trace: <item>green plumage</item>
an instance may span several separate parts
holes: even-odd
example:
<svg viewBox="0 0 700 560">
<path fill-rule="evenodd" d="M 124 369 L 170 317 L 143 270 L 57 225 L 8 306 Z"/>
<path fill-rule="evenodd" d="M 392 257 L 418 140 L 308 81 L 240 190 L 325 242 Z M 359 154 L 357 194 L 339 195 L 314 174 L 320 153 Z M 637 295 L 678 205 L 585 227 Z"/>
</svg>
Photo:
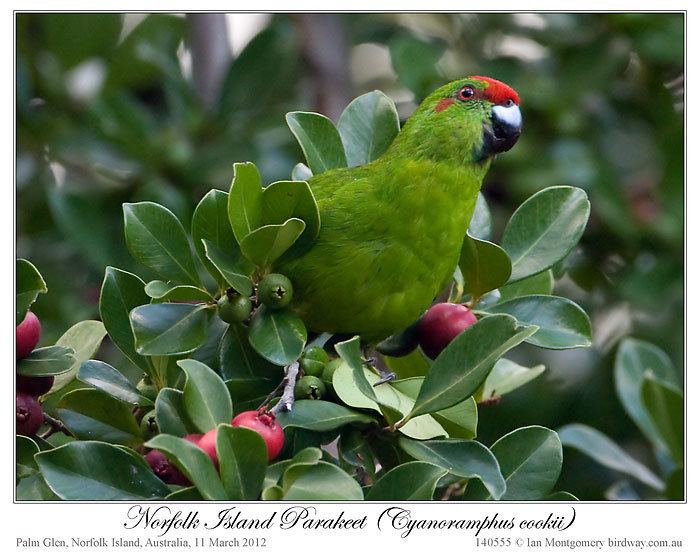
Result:
<svg viewBox="0 0 700 560">
<path fill-rule="evenodd" d="M 429 96 L 409 119 L 388 150 L 379 159 L 360 167 L 332 170 L 310 178 L 309 183 L 318 203 L 321 219 L 320 233 L 312 248 L 303 255 L 278 266 L 277 270 L 291 279 L 295 290 L 295 307 L 309 329 L 315 332 L 357 333 L 367 342 L 376 342 L 406 327 L 416 320 L 449 281 L 457 265 L 463 240 L 473 213 L 477 194 L 492 157 L 483 154 L 483 127 L 490 117 L 492 104 L 484 98 L 468 102 L 449 102 L 447 108 L 435 109 L 439 101 L 449 99 L 468 79 L 447 84 Z"/>
</svg>

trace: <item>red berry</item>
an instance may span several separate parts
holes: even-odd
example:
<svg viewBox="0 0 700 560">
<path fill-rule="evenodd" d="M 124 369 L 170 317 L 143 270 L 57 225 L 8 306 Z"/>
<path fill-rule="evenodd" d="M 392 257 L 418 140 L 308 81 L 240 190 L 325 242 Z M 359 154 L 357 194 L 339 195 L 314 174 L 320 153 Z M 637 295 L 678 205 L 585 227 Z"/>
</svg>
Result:
<svg viewBox="0 0 700 560">
<path fill-rule="evenodd" d="M 268 459 L 273 460 L 278 456 L 284 445 L 284 433 L 282 427 L 273 414 L 269 413 L 260 414 L 257 410 L 243 412 L 237 415 L 232 421 L 232 425 L 236 427 L 243 427 L 251 429 L 257 432 L 261 435 L 267 446 L 268 452 Z"/>
<path fill-rule="evenodd" d="M 36 434 L 43 422 L 43 410 L 36 397 L 25 393 L 18 392 L 16 395 L 16 428 L 17 434 L 27 436 L 32 436 Z"/>
<path fill-rule="evenodd" d="M 35 396 L 39 396 L 47 393 L 52 387 L 54 383 L 54 376 L 40 377 L 32 377 L 17 375 L 16 380 L 16 388 L 18 392 L 29 394 Z"/>
<path fill-rule="evenodd" d="M 167 484 L 175 484 L 183 486 L 189 486 L 190 482 L 167 458 L 161 451 L 154 449 L 145 454 L 145 459 L 153 471 L 161 480 Z"/>
<path fill-rule="evenodd" d="M 216 448 L 216 437 L 217 429 L 213 428 L 205 434 L 199 438 L 199 440 L 195 442 L 211 459 L 218 470 L 219 464 Z"/>
<path fill-rule="evenodd" d="M 16 326 L 16 359 L 19 360 L 28 356 L 35 348 L 39 341 L 41 333 L 41 325 L 36 315 L 32 311 L 27 311 L 24 319 L 20 324 Z"/>
<path fill-rule="evenodd" d="M 418 325 L 420 346 L 429 358 L 435 359 L 454 338 L 477 321 L 475 315 L 465 305 L 450 303 L 438 303 L 430 308 L 421 319 Z"/>
</svg>

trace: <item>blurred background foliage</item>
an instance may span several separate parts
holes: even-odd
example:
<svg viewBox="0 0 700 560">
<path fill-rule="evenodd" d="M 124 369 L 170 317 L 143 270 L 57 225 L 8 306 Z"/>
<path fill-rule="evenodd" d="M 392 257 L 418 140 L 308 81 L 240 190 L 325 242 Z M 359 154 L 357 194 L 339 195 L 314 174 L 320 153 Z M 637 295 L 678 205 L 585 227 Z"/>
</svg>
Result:
<svg viewBox="0 0 700 560">
<path fill-rule="evenodd" d="M 515 359 L 522 364 L 546 363 L 548 373 L 493 406 L 480 408 L 479 439 L 487 444 L 516 427 L 534 423 L 554 428 L 570 422 L 583 422 L 601 430 L 646 464 L 654 461 L 649 447 L 615 396 L 612 374 L 615 349 L 625 335 L 651 341 L 669 354 L 678 371 L 683 371 L 684 295 L 684 145 L 683 122 L 684 19 L 682 14 L 247 14 L 17 14 L 16 111 L 17 137 L 16 179 L 17 255 L 31 260 L 43 274 L 51 291 L 33 306 L 45 326 L 42 343 L 52 343 L 72 323 L 97 316 L 97 297 L 106 264 L 150 275 L 128 256 L 122 233 L 121 203 L 152 199 L 170 208 L 186 226 L 195 204 L 212 187 L 228 190 L 234 161 L 255 161 L 266 182 L 288 177 L 301 155 L 283 117 L 291 109 L 315 110 L 336 119 L 352 97 L 379 88 L 395 100 L 403 120 L 436 85 L 469 74 L 489 75 L 509 83 L 520 93 L 526 128 L 519 144 L 493 166 L 483 190 L 493 213 L 497 241 L 507 216 L 528 196 L 547 185 L 572 184 L 588 191 L 593 213 L 579 249 L 561 264 L 555 292 L 579 301 L 593 320 L 595 344 L 591 349 L 561 352 L 521 346 Z M 567 450 L 560 485 L 583 499 L 603 499 L 616 476 L 575 451 Z"/>
</svg>

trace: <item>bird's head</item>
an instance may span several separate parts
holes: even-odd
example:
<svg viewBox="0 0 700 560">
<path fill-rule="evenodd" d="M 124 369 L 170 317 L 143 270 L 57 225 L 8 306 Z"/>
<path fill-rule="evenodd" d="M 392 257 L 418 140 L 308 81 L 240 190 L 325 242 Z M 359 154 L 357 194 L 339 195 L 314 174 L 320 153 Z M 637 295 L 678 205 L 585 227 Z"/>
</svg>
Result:
<svg viewBox="0 0 700 560">
<path fill-rule="evenodd" d="M 479 162 L 485 160 L 496 154 L 512 149 L 521 134 L 522 118 L 519 106 L 520 99 L 516 91 L 504 83 L 488 77 L 478 76 L 470 76 L 449 83 L 441 87 L 428 96 L 420 105 L 407 124 L 409 134 L 419 136 L 429 130 L 431 138 L 423 138 L 420 144 L 431 151 L 439 151 L 444 156 L 446 150 L 451 152 L 462 160 Z"/>
</svg>

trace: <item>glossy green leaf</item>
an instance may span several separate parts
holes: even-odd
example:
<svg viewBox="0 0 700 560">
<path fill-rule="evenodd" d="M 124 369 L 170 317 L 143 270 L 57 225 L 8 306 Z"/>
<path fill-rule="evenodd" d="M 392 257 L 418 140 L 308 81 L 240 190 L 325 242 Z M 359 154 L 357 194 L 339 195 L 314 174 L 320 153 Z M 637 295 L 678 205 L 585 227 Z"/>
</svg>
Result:
<svg viewBox="0 0 700 560">
<path fill-rule="evenodd" d="M 321 400 L 299 400 L 294 403 L 292 411 L 279 415 L 278 420 L 283 427 L 297 427 L 312 431 L 327 432 L 348 424 L 355 423 L 365 424 L 376 423 L 376 419 L 333 402 Z"/>
<path fill-rule="evenodd" d="M 501 496 L 500 500 L 540 500 L 547 496 L 558 479 L 562 465 L 562 445 L 555 431 L 539 426 L 530 426 L 516 429 L 498 440 L 490 447 L 497 460 L 506 483 L 506 492 Z M 472 499 L 482 499 L 486 497 L 477 490 L 473 493 L 468 489 L 468 497 Z"/>
<path fill-rule="evenodd" d="M 138 260 L 153 270 L 165 279 L 179 284 L 200 286 L 201 282 L 198 276 L 187 236 L 181 223 L 171 211 L 160 205 L 150 202 L 140 202 L 123 204 L 125 234 L 127 245 L 131 254 Z"/>
<path fill-rule="evenodd" d="M 196 429 L 189 418 L 185 410 L 183 392 L 172 388 L 165 388 L 158 392 L 155 405 L 156 417 L 156 422 L 159 428 L 160 433 L 168 434 L 179 437 L 182 437 L 190 433 L 196 433 Z"/>
<path fill-rule="evenodd" d="M 355 500 L 363 500 L 363 493 L 361 487 L 353 478 L 337 466 L 327 462 L 321 461 L 313 465 L 303 464 L 295 464 L 289 467 L 284 474 L 282 486 L 284 493 L 284 500 L 290 501 Z"/>
<path fill-rule="evenodd" d="M 370 489 L 366 497 L 367 501 L 397 501 L 420 500 L 432 500 L 437 484 L 441 478 L 447 474 L 447 470 L 439 466 L 430 463 L 419 461 L 415 461 L 402 464 L 392 469 L 381 477 Z"/>
<path fill-rule="evenodd" d="M 511 258 L 512 266 L 511 282 L 531 276 L 549 268 L 565 257 L 578 242 L 585 228 L 590 211 L 590 204 L 584 190 L 575 187 L 565 186 L 556 186 L 544 189 L 532 196 L 521 205 L 512 216 L 504 231 L 501 245 Z"/>
<path fill-rule="evenodd" d="M 431 414 L 431 415 L 442 427 L 451 438 L 473 439 L 476 435 L 477 431 L 478 415 L 477 404 L 473 397 L 467 399 L 451 407 Z M 391 385 L 394 389 L 415 400 L 420 392 L 424 377 L 415 377 L 411 378 L 401 379 L 391 383 Z"/>
<path fill-rule="evenodd" d="M 17 362 L 17 373 L 24 376 L 33 377 L 55 376 L 69 371 L 75 365 L 76 361 L 73 349 L 65 346 L 50 346 L 33 350 L 27 357 Z"/>
<path fill-rule="evenodd" d="M 474 212 L 472 216 L 468 231 L 468 234 L 472 237 L 483 240 L 490 240 L 492 233 L 492 222 L 491 213 L 486 200 L 482 193 L 478 192 L 477 198 Z"/>
<path fill-rule="evenodd" d="M 289 309 L 270 310 L 261 305 L 254 315 L 248 331 L 249 341 L 252 347 L 263 357 L 274 364 L 281 365 L 288 365 L 298 359 L 302 352 L 307 338 L 306 328 L 300 318 Z"/>
<path fill-rule="evenodd" d="M 559 491 L 548 495 L 544 500 L 547 501 L 578 501 L 578 498 L 574 495 L 568 492 L 564 491 Z"/>
<path fill-rule="evenodd" d="M 406 438 L 400 438 L 399 443 L 402 449 L 412 457 L 420 461 L 428 462 L 446 469 L 450 474 L 462 478 L 471 479 L 478 478 L 494 499 L 498 499 L 506 492 L 506 483 L 499 469 L 499 464 L 492 452 L 481 443 L 474 441 L 455 439 L 424 441 L 418 441 Z"/>
<path fill-rule="evenodd" d="M 497 245 L 467 235 L 464 239 L 459 264 L 464 280 L 466 289 L 474 298 L 478 298 L 482 295 L 505 284 L 510 276 L 511 272 L 511 262 L 506 252 Z"/>
<path fill-rule="evenodd" d="M 77 379 L 94 387 L 108 394 L 112 397 L 128 404 L 135 406 L 153 406 L 154 403 L 140 393 L 123 374 L 110 365 L 104 362 L 96 360 L 88 360 L 82 364 L 77 375 Z"/>
<path fill-rule="evenodd" d="M 224 280 L 227 285 L 234 288 L 238 293 L 249 296 L 253 294 L 253 284 L 250 278 L 253 268 L 252 264 L 242 258 L 237 251 L 226 251 L 207 240 L 203 240 L 207 260 L 218 272 Z"/>
<path fill-rule="evenodd" d="M 232 405 L 226 385 L 218 374 L 205 365 L 194 360 L 189 359 L 177 361 L 178 365 L 183 369 L 186 375 L 186 380 L 183 392 L 183 403 L 187 415 L 199 432 L 204 433 L 214 428 L 220 423 L 230 423 L 232 416 Z"/>
<path fill-rule="evenodd" d="M 227 495 L 211 459 L 203 450 L 196 445 L 179 437 L 160 433 L 145 443 L 147 447 L 160 450 L 195 486 L 202 496 L 208 500 L 227 500 Z"/>
<path fill-rule="evenodd" d="M 515 317 L 520 325 L 534 325 L 540 328 L 527 339 L 528 343 L 545 348 L 561 349 L 591 346 L 592 332 L 590 320 L 584 310 L 574 302 L 565 298 L 557 296 L 531 295 L 513 299 L 488 307 L 484 311 L 491 313 L 503 313 Z"/>
<path fill-rule="evenodd" d="M 143 441 L 138 425 L 129 405 L 112 397 L 97 389 L 87 388 L 72 391 L 66 394 L 58 403 L 56 413 L 71 433 L 81 440 L 97 440 L 115 444 L 130 445 L 137 445 Z"/>
<path fill-rule="evenodd" d="M 306 224 L 305 228 L 299 239 L 299 244 L 307 249 L 318 235 L 320 228 L 320 217 L 318 207 L 314 196 L 307 182 L 303 181 L 279 181 L 271 184 L 263 190 L 262 199 L 262 218 L 264 224 L 281 224 L 292 218 L 299 218 Z"/>
<path fill-rule="evenodd" d="M 679 388 L 678 375 L 668 355 L 652 344 L 627 337 L 619 346 L 616 354 L 614 370 L 615 385 L 618 396 L 626 411 L 645 436 L 651 441 L 661 443 L 661 437 L 642 400 L 642 387 L 647 371 L 657 379 L 673 386 Z"/>
<path fill-rule="evenodd" d="M 513 318 L 507 315 L 491 315 L 481 319 L 459 335 L 447 346 L 433 363 L 424 381 L 410 417 L 446 409 L 466 399 L 474 393 L 483 382 L 493 365 L 500 356 L 533 334 L 538 328 L 534 326 L 524 327 L 518 326 Z"/>
<path fill-rule="evenodd" d="M 100 347 L 106 332 L 104 325 L 100 321 L 90 320 L 86 320 L 78 323 L 69 328 L 57 341 L 56 345 L 72 348 L 75 361 L 74 365 L 67 371 L 59 375 L 54 379 L 54 383 L 48 394 L 54 393 L 67 386 L 70 382 L 74 380 L 82 364 L 93 357 Z"/>
<path fill-rule="evenodd" d="M 361 370 L 367 384 L 373 392 L 373 399 L 368 398 L 359 388 L 356 381 L 355 373 L 348 364 L 344 363 L 339 366 L 333 377 L 333 387 L 339 399 L 352 408 L 361 408 L 373 410 L 382 414 L 392 423 L 409 413 L 414 406 L 416 400 L 400 390 L 402 382 L 392 383 L 387 383 L 372 387 L 380 379 L 379 375 L 365 368 Z M 438 437 L 447 437 L 448 433 L 441 425 L 439 421 L 430 415 L 421 415 L 411 419 L 398 430 L 406 436 L 418 439 L 428 439 Z"/>
<path fill-rule="evenodd" d="M 338 454 L 339 458 L 351 465 L 363 468 L 373 482 L 376 478 L 376 468 L 374 456 L 366 437 L 360 429 L 350 429 L 342 432 L 337 443 Z"/>
<path fill-rule="evenodd" d="M 368 163 L 376 159 L 384 153 L 391 144 L 398 133 L 400 128 L 399 118 L 393 101 L 380 91 L 376 90 L 362 95 L 350 102 L 341 115 L 338 122 L 338 129 L 343 145 L 348 167 L 354 167 Z"/>
<path fill-rule="evenodd" d="M 220 353 L 220 372 L 224 380 L 241 380 L 246 379 L 253 380 L 274 378 L 281 379 L 281 368 L 262 358 L 251 345 L 248 339 L 248 328 L 242 325 L 229 325 L 221 340 Z"/>
<path fill-rule="evenodd" d="M 163 498 L 169 493 L 169 489 L 152 471 L 145 461 L 120 447 L 107 443 L 96 441 L 76 441 L 36 455 L 36 459 L 42 474 L 51 490 L 64 500 L 124 500 L 139 501 Z"/>
<path fill-rule="evenodd" d="M 305 230 L 305 222 L 297 218 L 290 218 L 282 224 L 265 225 L 253 231 L 241 240 L 241 250 L 248 260 L 261 267 L 269 267 L 289 249 L 299 238 Z"/>
<path fill-rule="evenodd" d="M 227 425 L 222 425 L 217 428 L 216 445 L 217 455 L 219 459 L 221 477 L 228 500 L 256 500 L 260 495 L 265 477 L 268 461 L 267 447 L 262 437 L 255 431 L 245 428 L 238 428 Z"/>
<path fill-rule="evenodd" d="M 134 308 L 149 303 L 149 299 L 144 290 L 144 282 L 137 276 L 125 271 L 111 267 L 107 267 L 101 290 L 99 308 L 101 319 L 111 341 L 140 369 L 146 372 L 151 371 L 150 364 L 147 358 L 136 352 L 134 336 L 129 319 L 129 313 Z"/>
<path fill-rule="evenodd" d="M 383 356 L 383 359 L 390 371 L 396 374 L 397 378 L 401 379 L 426 375 L 430 367 L 429 361 L 418 348 L 409 354 L 401 357 Z"/>
<path fill-rule="evenodd" d="M 291 131 L 297 140 L 304 154 L 308 166 L 315 175 L 331 169 L 347 167 L 347 162 L 341 138 L 334 124 L 326 117 L 317 113 L 298 111 L 287 113 L 286 120 Z"/>
<path fill-rule="evenodd" d="M 33 439 L 18 434 L 15 439 L 16 473 L 17 478 L 23 478 L 34 475 L 38 473 L 38 466 L 34 457 L 40 450 L 37 444 Z"/>
<path fill-rule="evenodd" d="M 528 368 L 520 365 L 508 359 L 502 358 L 496 362 L 486 379 L 481 395 L 483 399 L 487 399 L 500 397 L 522 386 L 536 378 L 545 371 L 545 365 L 539 365 Z"/>
<path fill-rule="evenodd" d="M 196 207 L 192 216 L 191 233 L 195 250 L 201 261 L 216 281 L 218 285 L 223 287 L 224 278 L 213 263 L 207 258 L 203 241 L 206 240 L 221 250 L 239 254 L 238 245 L 232 230 L 228 215 L 228 193 L 213 188 L 204 196 Z"/>
<path fill-rule="evenodd" d="M 17 326 L 25 317 L 26 313 L 37 298 L 40 293 L 45 293 L 48 291 L 44 279 L 34 265 L 26 259 L 17 259 L 15 272 L 16 274 L 16 314 L 15 321 Z"/>
<path fill-rule="evenodd" d="M 245 237 L 262 225 L 262 188 L 260 175 L 254 163 L 247 162 L 245 163 L 235 163 L 233 167 L 234 171 L 234 177 L 230 189 L 228 200 L 228 217 L 236 240 L 240 244 Z"/>
<path fill-rule="evenodd" d="M 359 335 L 352 338 L 334 345 L 334 347 L 338 355 L 350 368 L 354 382 L 358 390 L 367 398 L 371 401 L 377 401 L 377 397 L 371 384 L 366 377 L 364 362 Z"/>
<path fill-rule="evenodd" d="M 684 419 L 683 396 L 681 392 L 671 385 L 656 379 L 650 373 L 645 376 L 642 386 L 642 400 L 652 422 L 661 439 L 661 444 L 667 448 L 677 465 L 683 465 L 684 457 Z"/>
<path fill-rule="evenodd" d="M 206 302 L 212 300 L 212 296 L 204 289 L 194 286 L 175 285 L 159 280 L 155 280 L 148 283 L 144 289 L 146 294 L 156 302 Z"/>
<path fill-rule="evenodd" d="M 316 464 L 322 459 L 323 453 L 321 449 L 317 447 L 310 447 L 302 450 L 295 454 L 293 458 L 276 462 L 268 466 L 266 470 L 263 486 L 265 488 L 275 485 L 279 482 L 286 469 L 293 464 L 303 464 L 312 465 Z"/>
<path fill-rule="evenodd" d="M 602 465 L 621 473 L 631 476 L 643 483 L 657 490 L 663 490 L 663 483 L 656 474 L 651 471 L 644 465 L 629 455 L 610 438 L 592 427 L 581 424 L 569 424 L 559 428 L 558 432 L 562 445 L 571 447 L 591 458 Z"/>
<path fill-rule="evenodd" d="M 551 268 L 537 274 L 509 284 L 499 288 L 500 298 L 500 302 L 528 295 L 552 295 L 554 284 L 554 278 Z"/>
<path fill-rule="evenodd" d="M 153 355 L 160 356 L 185 354 L 193 351 L 203 344 L 206 338 L 208 326 L 215 310 L 204 305 L 189 304 L 162 303 L 142 305 L 132 310 L 129 315 L 135 339 L 136 349 L 141 355 Z"/>
<path fill-rule="evenodd" d="M 60 500 L 59 498 L 47 485 L 43 477 L 39 472 L 25 477 L 21 478 L 16 487 L 15 495 L 17 501 L 42 501 L 40 502 Z"/>
</svg>

